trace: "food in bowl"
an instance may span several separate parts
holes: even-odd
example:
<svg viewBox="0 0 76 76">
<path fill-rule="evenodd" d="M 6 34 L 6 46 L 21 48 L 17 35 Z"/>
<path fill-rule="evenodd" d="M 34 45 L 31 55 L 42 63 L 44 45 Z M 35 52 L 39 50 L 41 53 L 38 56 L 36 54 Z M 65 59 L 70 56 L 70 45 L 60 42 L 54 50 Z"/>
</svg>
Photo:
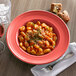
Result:
<svg viewBox="0 0 76 76">
<path fill-rule="evenodd" d="M 50 13 L 46 11 L 36 10 L 34 11 L 29 11 L 22 14 L 17 17 L 13 20 L 9 26 L 7 31 L 6 38 L 7 44 L 9 48 L 13 55 L 17 57 L 18 59 L 24 62 L 37 65 L 41 65 L 50 63 L 60 58 L 66 51 L 68 47 L 70 40 L 70 38 L 68 28 L 67 28 L 65 23 L 57 16 L 51 13 Z M 51 27 L 52 26 L 53 28 L 53 32 L 56 33 L 57 37 L 56 45 L 54 49 L 54 51 L 53 49 L 50 53 L 43 55 L 40 56 L 32 55 L 24 51 L 19 45 L 18 38 L 19 32 L 19 28 L 24 25 L 25 26 L 27 25 L 25 24 L 29 21 L 31 21 L 35 23 L 38 21 L 40 21 L 42 23 L 44 22 Z"/>
<path fill-rule="evenodd" d="M 53 29 L 54 28 L 49 26 L 45 23 L 41 23 L 40 21 L 35 22 L 37 23 L 30 22 L 26 22 L 28 23 L 24 26 L 21 26 L 19 29 L 19 36 L 18 34 L 19 45 L 23 50 L 30 54 L 39 56 L 42 55 L 46 54 L 50 52 L 55 48 L 57 39 L 57 35 L 54 33 Z"/>
</svg>

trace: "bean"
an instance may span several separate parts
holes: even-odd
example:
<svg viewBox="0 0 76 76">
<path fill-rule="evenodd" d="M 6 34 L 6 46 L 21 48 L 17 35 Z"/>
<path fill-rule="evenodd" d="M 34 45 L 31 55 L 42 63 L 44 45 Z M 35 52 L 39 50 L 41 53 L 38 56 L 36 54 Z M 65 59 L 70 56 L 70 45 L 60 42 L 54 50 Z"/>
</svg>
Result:
<svg viewBox="0 0 76 76">
<path fill-rule="evenodd" d="M 37 24 L 40 25 L 41 24 L 40 21 L 37 21 Z"/>
<path fill-rule="evenodd" d="M 51 50 L 50 49 L 46 49 L 45 48 L 44 53 L 49 53 Z"/>
<path fill-rule="evenodd" d="M 30 45 L 27 49 L 27 52 L 30 53 L 31 51 Z"/>
<path fill-rule="evenodd" d="M 32 49 L 31 54 L 35 54 L 34 55 L 37 53 L 35 52 L 37 51 L 33 50 Z"/>
<path fill-rule="evenodd" d="M 26 41 L 25 40 L 24 45 L 25 47 L 29 47 L 29 43 Z"/>
<path fill-rule="evenodd" d="M 38 49 L 40 47 L 38 46 L 40 45 L 36 44 L 33 46 Z"/>
<path fill-rule="evenodd" d="M 25 25 L 28 26 L 33 27 L 34 23 L 33 22 L 29 22 Z"/>
<path fill-rule="evenodd" d="M 21 32 L 19 33 L 23 36 L 27 35 L 23 32 Z"/>
<path fill-rule="evenodd" d="M 20 42 L 23 42 L 24 40 L 23 36 L 21 35 L 18 36 Z"/>
<path fill-rule="evenodd" d="M 25 31 L 25 26 L 22 26 L 22 28 L 21 26 L 19 30 L 21 31 Z"/>
</svg>

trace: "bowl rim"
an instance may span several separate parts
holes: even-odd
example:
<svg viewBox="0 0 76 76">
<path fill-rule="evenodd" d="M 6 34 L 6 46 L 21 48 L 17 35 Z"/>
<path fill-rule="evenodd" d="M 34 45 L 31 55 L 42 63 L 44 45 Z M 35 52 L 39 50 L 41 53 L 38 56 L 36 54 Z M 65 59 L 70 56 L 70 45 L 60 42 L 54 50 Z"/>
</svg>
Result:
<svg viewBox="0 0 76 76">
<path fill-rule="evenodd" d="M 37 11 L 40 12 L 45 12 L 50 14 L 50 13 L 55 16 L 62 21 L 64 25 L 66 25 L 65 27 L 67 28 L 69 37 L 67 47 L 64 53 L 59 56 L 59 57 L 55 59 L 54 58 L 52 62 L 60 58 L 66 51 L 69 45 L 70 39 L 70 33 L 69 29 L 64 21 L 59 17 L 56 15 L 50 12 L 43 10 L 31 10 L 27 11 L 15 17 L 12 21 L 16 18 L 24 14 L 30 12 L 34 12 L 32 11 L 37 12 Z M 8 39 L 7 34 L 9 28 L 11 24 L 12 23 L 10 23 L 7 30 L 6 35 L 6 41 L 9 49 L 15 57 L 24 62 L 31 64 L 39 64 L 37 65 L 47 64 L 51 62 L 52 61 L 49 61 L 45 63 L 37 63 L 26 61 L 21 58 L 18 56 L 16 56 L 18 55 L 14 53 L 8 43 Z M 32 56 L 33 56 L 33 55 L 32 54 Z M 42 56 L 43 56 L 43 55 L 42 54 Z"/>
</svg>

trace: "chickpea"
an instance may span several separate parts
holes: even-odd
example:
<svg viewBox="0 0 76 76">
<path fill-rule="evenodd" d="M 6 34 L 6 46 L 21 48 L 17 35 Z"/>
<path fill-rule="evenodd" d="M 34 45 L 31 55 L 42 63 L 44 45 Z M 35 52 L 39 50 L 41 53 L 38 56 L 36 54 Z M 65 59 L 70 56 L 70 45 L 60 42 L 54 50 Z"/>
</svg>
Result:
<svg viewBox="0 0 76 76">
<path fill-rule="evenodd" d="M 52 34 L 50 33 L 47 35 L 51 38 L 52 38 Z"/>
<path fill-rule="evenodd" d="M 23 36 L 21 35 L 19 36 L 18 37 L 20 42 L 23 42 L 24 40 Z"/>
<path fill-rule="evenodd" d="M 34 24 L 34 29 L 38 29 L 38 25 L 36 24 Z"/>
<path fill-rule="evenodd" d="M 45 48 L 44 53 L 49 53 L 51 50 L 50 49 L 46 49 Z"/>
<path fill-rule="evenodd" d="M 37 33 L 37 30 L 33 30 L 33 33 Z"/>
<path fill-rule="evenodd" d="M 22 42 L 19 43 L 21 44 L 19 44 L 22 49 L 25 50 L 27 49 L 24 47 Z"/>
<path fill-rule="evenodd" d="M 29 34 L 34 32 L 31 30 L 27 30 L 27 34 L 28 32 Z"/>
<path fill-rule="evenodd" d="M 37 24 L 40 25 L 41 24 L 40 21 L 37 21 Z"/>
<path fill-rule="evenodd" d="M 21 32 L 19 33 L 23 36 L 27 35 L 23 32 Z"/>
<path fill-rule="evenodd" d="M 50 36 L 52 39 L 53 35 L 51 31 L 49 34 L 49 38 Z"/>
<path fill-rule="evenodd" d="M 48 41 L 44 41 L 45 45 L 48 47 L 50 44 Z"/>
<path fill-rule="evenodd" d="M 44 53 L 45 52 L 40 52 L 40 55 L 43 55 Z"/>
<path fill-rule="evenodd" d="M 54 49 L 56 44 L 55 42 L 56 41 L 52 41 L 52 45 Z"/>
<path fill-rule="evenodd" d="M 47 31 L 45 31 L 45 34 L 49 36 L 50 37 L 51 37 L 50 33 Z"/>
<path fill-rule="evenodd" d="M 36 53 L 37 56 L 43 55 L 45 53 L 43 52 L 39 53 Z"/>
<path fill-rule="evenodd" d="M 39 37 L 43 39 L 45 37 L 41 34 L 39 34 Z"/>
<path fill-rule="evenodd" d="M 40 45 L 36 44 L 33 46 L 38 49 L 40 47 L 38 46 Z"/>
<path fill-rule="evenodd" d="M 41 48 L 39 48 L 39 52 L 43 52 L 43 49 Z"/>
<path fill-rule="evenodd" d="M 43 42 L 40 40 L 37 42 L 41 45 L 43 45 Z"/>
<path fill-rule="evenodd" d="M 45 45 L 44 44 L 39 46 L 43 47 L 41 48 L 45 48 Z"/>
<path fill-rule="evenodd" d="M 56 34 L 54 33 L 51 34 L 54 36 L 56 36 Z"/>
<path fill-rule="evenodd" d="M 30 42 L 30 45 L 34 45 L 35 43 L 32 39 Z"/>
<path fill-rule="evenodd" d="M 21 31 L 25 31 L 25 26 L 22 26 L 22 28 L 21 26 L 19 30 Z"/>
<path fill-rule="evenodd" d="M 34 23 L 32 22 L 28 22 L 26 25 L 30 27 L 33 27 L 34 25 Z"/>
<path fill-rule="evenodd" d="M 31 30 L 32 28 L 31 27 L 27 27 L 27 30 Z"/>
<path fill-rule="evenodd" d="M 55 40 L 54 42 L 52 38 L 47 39 L 51 42 L 53 47 L 55 47 L 55 43 L 56 45 Z"/>
<path fill-rule="evenodd" d="M 37 55 L 43 55 L 44 53 L 42 48 L 39 48 L 39 52 L 38 50 Z"/>
<path fill-rule="evenodd" d="M 43 28 L 40 26 L 37 27 L 41 30 Z"/>
<path fill-rule="evenodd" d="M 48 41 L 51 42 L 53 42 L 53 39 L 49 37 L 48 36 Z"/>
<path fill-rule="evenodd" d="M 26 41 L 25 40 L 24 45 L 25 47 L 29 47 L 29 43 Z"/>
<path fill-rule="evenodd" d="M 30 53 L 31 51 L 30 45 L 27 49 L 27 52 Z"/>
<path fill-rule="evenodd" d="M 54 36 L 53 39 L 55 42 L 57 40 L 57 36 Z"/>
<path fill-rule="evenodd" d="M 44 34 L 45 39 L 49 40 L 49 36 L 45 35 Z"/>
<path fill-rule="evenodd" d="M 26 38 L 24 39 L 28 41 L 30 39 L 28 35 L 25 34 L 24 38 Z"/>
<path fill-rule="evenodd" d="M 50 48 L 52 50 L 55 48 L 52 46 L 47 47 Z"/>
<path fill-rule="evenodd" d="M 24 46 L 20 47 L 24 50 L 26 50 L 26 48 Z"/>
<path fill-rule="evenodd" d="M 30 46 L 31 50 L 33 50 L 35 48 L 32 46 Z"/>
<path fill-rule="evenodd" d="M 31 55 L 32 54 L 36 55 L 36 51 L 34 49 L 31 51 Z"/>
<path fill-rule="evenodd" d="M 45 23 L 42 23 L 41 25 L 44 29 L 47 25 Z"/>
<path fill-rule="evenodd" d="M 22 47 L 23 45 L 22 41 L 21 43 L 20 41 L 19 46 Z"/>
<path fill-rule="evenodd" d="M 49 26 L 46 26 L 45 29 L 48 30 L 49 30 Z"/>
<path fill-rule="evenodd" d="M 49 32 L 47 31 L 45 31 L 45 33 L 47 36 Z"/>
<path fill-rule="evenodd" d="M 52 32 L 53 30 L 52 26 L 51 28 L 50 26 L 49 31 Z"/>
</svg>

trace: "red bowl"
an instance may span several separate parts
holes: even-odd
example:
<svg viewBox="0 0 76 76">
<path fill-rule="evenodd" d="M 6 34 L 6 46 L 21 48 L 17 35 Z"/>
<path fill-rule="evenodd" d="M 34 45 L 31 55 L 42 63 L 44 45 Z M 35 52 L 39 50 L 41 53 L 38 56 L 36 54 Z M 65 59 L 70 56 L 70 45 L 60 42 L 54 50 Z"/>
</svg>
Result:
<svg viewBox="0 0 76 76">
<path fill-rule="evenodd" d="M 10 50 L 16 57 L 22 61 L 32 64 L 44 64 L 52 62 L 56 60 L 62 56 L 64 54 L 68 47 L 70 39 L 69 32 L 67 27 L 65 23 L 57 16 L 49 12 L 36 10 L 37 11 L 29 11 L 22 14 L 15 18 L 11 23 L 8 28 L 7 33 L 7 34 L 6 38 L 8 46 Z M 57 43 L 55 49 L 51 52 L 45 55 L 39 56 L 37 56 L 31 55 L 25 52 L 19 47 L 18 38 L 18 32 L 20 27 L 24 25 L 29 21 L 37 22 L 36 21 L 38 20 L 42 22 L 44 22 L 50 26 L 52 26 L 54 28 L 54 32 L 56 33 L 58 38 Z"/>
</svg>

